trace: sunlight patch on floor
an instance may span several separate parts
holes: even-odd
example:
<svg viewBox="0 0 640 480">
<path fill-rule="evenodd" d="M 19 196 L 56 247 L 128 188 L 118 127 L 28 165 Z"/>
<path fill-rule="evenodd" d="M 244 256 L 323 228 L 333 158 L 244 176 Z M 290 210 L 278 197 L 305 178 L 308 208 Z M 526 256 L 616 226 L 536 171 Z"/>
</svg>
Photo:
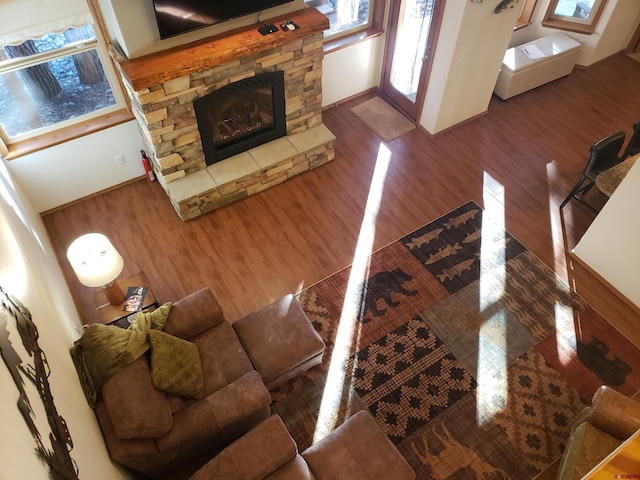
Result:
<svg viewBox="0 0 640 480">
<path fill-rule="evenodd" d="M 554 265 L 553 269 L 558 278 L 568 278 L 568 274 L 569 268 L 567 262 L 568 251 L 564 250 L 570 248 L 565 237 L 564 221 L 563 214 L 550 196 L 549 199 L 549 215 L 551 232 L 552 244 L 554 251 Z M 556 303 L 555 310 L 555 328 L 557 339 L 557 355 L 561 364 L 566 365 L 571 362 L 576 353 L 563 351 L 561 345 L 564 344 L 561 337 L 565 337 L 575 335 L 574 313 L 572 307 L 560 303 Z M 550 188 L 559 176 L 559 173 L 556 162 L 549 162 L 547 165 L 547 177 Z M 563 290 L 569 290 L 570 286 L 558 281 L 557 288 Z M 563 251 L 558 253 L 559 245 L 563 245 Z"/>
<path fill-rule="evenodd" d="M 345 380 L 345 375 L 344 371 L 352 349 L 352 344 L 358 326 L 357 319 L 363 304 L 363 298 L 366 293 L 366 288 L 361 288 L 362 283 L 369 277 L 370 256 L 372 252 L 376 228 L 376 223 L 391 155 L 390 151 L 384 144 L 380 144 L 379 150 L 366 204 L 357 244 L 336 334 L 335 342 L 329 363 L 327 378 L 321 402 L 313 441 L 314 443 L 325 437 L 335 428 L 337 421 L 336 415 L 340 404 Z"/>
<path fill-rule="evenodd" d="M 560 174 L 556 162 L 550 162 L 546 164 L 547 182 L 549 186 L 549 219 L 551 231 L 552 245 L 555 260 L 553 270 L 560 278 L 567 278 L 567 269 L 564 252 L 558 252 L 559 246 L 565 244 L 562 226 L 561 212 L 551 196 L 551 188 L 553 184 L 557 184 Z"/>
<path fill-rule="evenodd" d="M 480 328 L 478 338 L 477 401 L 476 410 L 479 424 L 489 419 L 506 405 L 508 397 L 508 382 L 506 368 L 506 349 L 507 327 L 504 309 L 495 307 L 505 291 L 505 277 L 506 255 L 504 187 L 485 171 L 483 182 L 483 196 L 484 210 L 482 220 L 482 234 L 480 256 L 479 309 L 487 319 Z"/>
<path fill-rule="evenodd" d="M 557 357 L 560 364 L 566 366 L 576 359 L 577 354 L 574 349 L 569 347 L 566 338 L 580 338 L 576 331 L 574 319 L 574 312 L 570 305 L 566 305 L 556 302 L 555 307 L 555 324 Z"/>
</svg>

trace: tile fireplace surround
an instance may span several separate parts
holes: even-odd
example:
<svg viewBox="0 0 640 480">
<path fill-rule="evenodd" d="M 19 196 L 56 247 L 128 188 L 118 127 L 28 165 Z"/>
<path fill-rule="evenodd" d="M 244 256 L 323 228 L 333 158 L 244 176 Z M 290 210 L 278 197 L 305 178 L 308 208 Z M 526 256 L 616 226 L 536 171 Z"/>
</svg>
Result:
<svg viewBox="0 0 640 480">
<path fill-rule="evenodd" d="M 263 37 L 253 25 L 183 46 L 131 60 L 123 58 L 113 51 L 147 150 L 157 176 L 181 219 L 188 220 L 281 183 L 295 175 L 319 166 L 333 159 L 335 137 L 322 122 L 322 89 L 323 31 L 329 27 L 328 19 L 314 8 L 308 8 L 268 22 L 278 25 L 285 19 L 292 19 L 301 27 L 293 31 L 280 31 Z M 208 166 L 205 159 L 193 105 L 195 100 L 231 83 L 262 73 L 282 70 L 285 76 L 286 136 Z"/>
</svg>

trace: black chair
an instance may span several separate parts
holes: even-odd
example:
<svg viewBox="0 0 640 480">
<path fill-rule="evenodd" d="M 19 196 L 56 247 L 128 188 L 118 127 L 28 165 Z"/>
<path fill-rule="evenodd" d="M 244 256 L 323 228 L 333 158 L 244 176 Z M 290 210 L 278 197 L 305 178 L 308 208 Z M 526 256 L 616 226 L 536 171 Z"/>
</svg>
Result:
<svg viewBox="0 0 640 480">
<path fill-rule="evenodd" d="M 640 153 L 640 122 L 638 122 L 633 125 L 633 133 L 622 155 L 622 159 L 635 155 Z"/>
<path fill-rule="evenodd" d="M 580 178 L 570 193 L 564 200 L 560 206 L 561 210 L 573 197 L 583 203 L 593 210 L 598 211 L 582 199 L 579 195 L 585 195 L 595 184 L 595 180 L 598 175 L 621 162 L 623 159 L 618 156 L 623 146 L 625 140 L 625 136 L 624 132 L 618 132 L 605 137 L 590 147 L 590 156 Z"/>
</svg>

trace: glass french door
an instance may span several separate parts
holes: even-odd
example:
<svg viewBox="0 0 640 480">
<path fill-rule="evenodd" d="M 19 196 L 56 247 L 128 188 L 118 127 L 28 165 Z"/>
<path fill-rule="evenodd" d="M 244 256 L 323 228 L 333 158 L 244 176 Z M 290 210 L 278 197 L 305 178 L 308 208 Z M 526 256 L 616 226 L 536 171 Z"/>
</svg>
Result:
<svg viewBox="0 0 640 480">
<path fill-rule="evenodd" d="M 390 10 L 387 41 L 385 51 L 384 68 L 382 86 L 382 93 L 413 119 L 417 120 L 425 97 L 430 67 L 443 10 L 444 0 L 392 0 Z"/>
</svg>

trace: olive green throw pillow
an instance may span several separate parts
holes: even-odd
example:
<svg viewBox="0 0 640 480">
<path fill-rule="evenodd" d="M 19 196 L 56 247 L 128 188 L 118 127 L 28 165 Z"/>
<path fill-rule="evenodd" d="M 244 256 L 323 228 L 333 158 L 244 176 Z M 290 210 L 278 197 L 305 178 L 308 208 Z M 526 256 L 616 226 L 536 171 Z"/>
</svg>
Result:
<svg viewBox="0 0 640 480">
<path fill-rule="evenodd" d="M 182 396 L 198 399 L 202 397 L 203 389 L 203 378 L 199 352 L 197 345 L 193 343 L 157 330 L 149 330 L 149 341 L 151 349 L 151 356 L 150 361 L 152 382 L 157 389 Z"/>
</svg>

